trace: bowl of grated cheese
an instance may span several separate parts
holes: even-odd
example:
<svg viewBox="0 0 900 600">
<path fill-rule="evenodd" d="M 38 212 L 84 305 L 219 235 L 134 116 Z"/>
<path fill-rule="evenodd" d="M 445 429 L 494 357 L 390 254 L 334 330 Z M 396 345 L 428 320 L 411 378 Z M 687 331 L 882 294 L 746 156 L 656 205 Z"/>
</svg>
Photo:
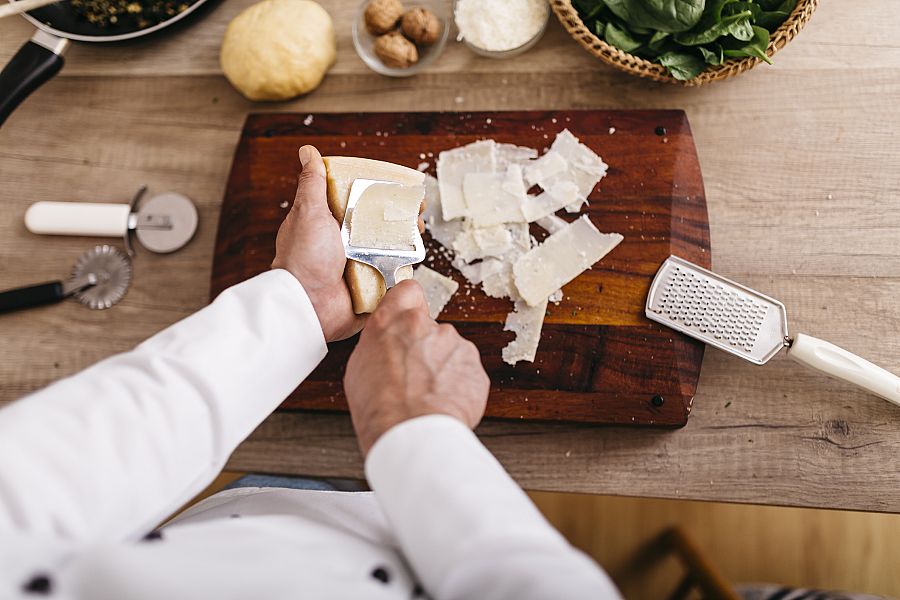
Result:
<svg viewBox="0 0 900 600">
<path fill-rule="evenodd" d="M 462 41 L 474 52 L 480 55 L 493 58 L 507 58 L 523 53 L 535 45 L 543 35 L 549 22 L 550 10 L 547 0 L 455 0 L 453 12 L 458 32 L 457 40 Z"/>
</svg>

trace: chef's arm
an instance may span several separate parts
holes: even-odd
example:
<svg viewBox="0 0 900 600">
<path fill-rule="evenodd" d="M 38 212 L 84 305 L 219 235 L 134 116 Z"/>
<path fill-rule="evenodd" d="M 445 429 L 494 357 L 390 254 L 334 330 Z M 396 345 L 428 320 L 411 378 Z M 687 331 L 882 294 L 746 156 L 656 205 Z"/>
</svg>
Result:
<svg viewBox="0 0 900 600">
<path fill-rule="evenodd" d="M 620 598 L 616 588 L 597 564 L 575 549 L 545 520 L 530 500 L 471 431 L 483 415 L 489 384 L 476 347 L 461 338 L 450 325 L 439 325 L 429 318 L 421 290 L 415 282 L 403 282 L 390 291 L 371 318 L 349 363 L 344 384 L 362 450 L 367 453 L 366 474 L 405 554 L 430 596 L 437 600 L 464 599 Z"/>
<path fill-rule="evenodd" d="M 211 482 L 236 446 L 308 375 L 326 354 L 325 341 L 354 333 L 360 324 L 350 308 L 350 297 L 341 279 L 344 263 L 338 228 L 326 205 L 324 167 L 315 149 L 301 149 L 303 168 L 295 202 L 279 232 L 273 270 L 228 289 L 209 306 L 147 340 L 132 351 L 108 359 L 0 410 L 0 537 L 6 532 L 79 541 L 126 539 L 141 536 Z"/>
</svg>

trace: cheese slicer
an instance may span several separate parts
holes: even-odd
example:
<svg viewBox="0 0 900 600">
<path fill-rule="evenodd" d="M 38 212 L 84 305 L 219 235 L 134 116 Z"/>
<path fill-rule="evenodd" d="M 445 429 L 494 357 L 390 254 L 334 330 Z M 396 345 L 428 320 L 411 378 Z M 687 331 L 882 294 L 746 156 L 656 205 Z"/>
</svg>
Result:
<svg viewBox="0 0 900 600">
<path fill-rule="evenodd" d="M 380 185 L 401 186 L 397 183 L 379 180 L 363 179 L 356 179 L 352 184 L 341 228 L 341 235 L 346 257 L 372 266 L 380 272 L 388 290 L 398 283 L 396 279 L 397 272 L 401 267 L 421 263 L 425 258 L 425 250 L 422 236 L 414 225 L 413 248 L 409 250 L 397 250 L 355 246 L 351 244 L 351 225 L 353 213 L 359 201 L 371 186 Z"/>
<path fill-rule="evenodd" d="M 30 232 L 39 234 L 113 237 L 122 237 L 129 257 L 134 255 L 131 243 L 132 233 L 144 248 L 158 253 L 169 253 L 179 249 L 189 242 L 197 229 L 198 217 L 194 204 L 185 196 L 171 192 L 156 195 L 142 202 L 147 188 L 143 186 L 129 204 L 66 202 L 39 202 L 32 204 L 26 212 L 25 225 Z"/>
<path fill-rule="evenodd" d="M 670 256 L 659 269 L 652 283 L 646 305 L 646 314 L 648 318 L 729 353 L 759 365 L 765 364 L 783 348 L 787 348 L 787 355 L 795 361 L 831 376 L 854 384 L 896 405 L 900 405 L 900 377 L 831 343 L 801 333 L 791 337 L 788 333 L 786 308 L 781 302 L 727 279 L 678 257 Z"/>
</svg>

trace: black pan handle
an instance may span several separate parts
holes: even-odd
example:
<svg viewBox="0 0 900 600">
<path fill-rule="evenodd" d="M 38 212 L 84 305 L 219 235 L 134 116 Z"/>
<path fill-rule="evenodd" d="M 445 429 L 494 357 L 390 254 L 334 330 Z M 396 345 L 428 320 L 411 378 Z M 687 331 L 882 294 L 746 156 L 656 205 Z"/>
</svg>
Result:
<svg viewBox="0 0 900 600">
<path fill-rule="evenodd" d="M 63 54 L 69 41 L 38 30 L 32 38 L 22 46 L 0 73 L 0 126 L 24 99 L 58 72 L 64 64 Z"/>
<path fill-rule="evenodd" d="M 9 312 L 20 309 L 58 302 L 66 297 L 62 280 L 45 283 L 0 292 L 0 313 Z"/>
</svg>

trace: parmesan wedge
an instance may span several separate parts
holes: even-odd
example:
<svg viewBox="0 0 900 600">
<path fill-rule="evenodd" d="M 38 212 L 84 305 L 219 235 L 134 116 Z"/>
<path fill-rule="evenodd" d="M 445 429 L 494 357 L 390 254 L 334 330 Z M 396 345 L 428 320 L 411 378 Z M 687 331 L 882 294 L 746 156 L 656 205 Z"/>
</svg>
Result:
<svg viewBox="0 0 900 600">
<path fill-rule="evenodd" d="M 338 222 L 342 224 L 351 186 L 354 180 L 362 178 L 389 181 L 408 186 L 422 186 L 425 175 L 419 171 L 391 163 L 362 158 L 337 156 L 324 158 L 327 174 L 327 197 L 330 210 Z M 386 291 L 382 275 L 371 266 L 350 260 L 345 269 L 345 279 L 351 294 L 354 310 L 357 314 L 373 312 Z M 397 281 L 413 277 L 412 267 L 402 267 L 397 274 Z"/>
<path fill-rule="evenodd" d="M 521 297 L 531 306 L 538 306 L 558 289 L 574 279 L 601 259 L 624 239 L 620 234 L 601 234 L 585 215 L 564 228 L 548 237 L 544 242 L 519 258 L 513 267 L 514 284 Z"/>
<path fill-rule="evenodd" d="M 454 294 L 458 289 L 459 285 L 456 281 L 437 272 L 423 265 L 419 265 L 414 272 L 414 279 L 422 286 L 431 318 L 436 319 Z"/>
</svg>

